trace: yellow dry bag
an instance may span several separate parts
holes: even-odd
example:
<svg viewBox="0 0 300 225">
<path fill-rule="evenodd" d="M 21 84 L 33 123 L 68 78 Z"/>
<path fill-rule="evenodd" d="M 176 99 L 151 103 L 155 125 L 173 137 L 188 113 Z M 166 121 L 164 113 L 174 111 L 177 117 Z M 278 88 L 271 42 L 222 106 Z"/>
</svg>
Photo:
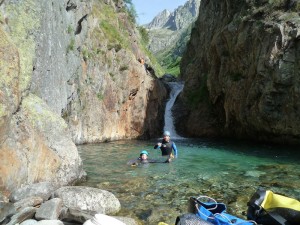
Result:
<svg viewBox="0 0 300 225">
<path fill-rule="evenodd" d="M 247 217 L 249 220 L 253 220 L 260 224 L 267 225 L 293 225 L 300 224 L 300 203 L 298 200 L 294 199 L 278 194 L 274 193 L 269 190 L 265 190 L 260 188 L 253 195 L 248 203 Z"/>
</svg>

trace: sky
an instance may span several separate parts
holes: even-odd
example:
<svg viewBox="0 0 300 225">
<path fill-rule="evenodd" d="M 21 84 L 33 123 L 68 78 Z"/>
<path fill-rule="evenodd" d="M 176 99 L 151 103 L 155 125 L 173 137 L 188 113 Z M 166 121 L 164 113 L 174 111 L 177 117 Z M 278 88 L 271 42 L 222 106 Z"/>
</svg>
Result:
<svg viewBox="0 0 300 225">
<path fill-rule="evenodd" d="M 166 9 L 171 12 L 175 10 L 178 6 L 182 6 L 189 0 L 132 0 L 133 5 L 134 4 L 136 11 L 138 15 L 137 22 L 140 25 L 146 24 L 151 22 L 154 17 L 159 13 Z"/>
</svg>

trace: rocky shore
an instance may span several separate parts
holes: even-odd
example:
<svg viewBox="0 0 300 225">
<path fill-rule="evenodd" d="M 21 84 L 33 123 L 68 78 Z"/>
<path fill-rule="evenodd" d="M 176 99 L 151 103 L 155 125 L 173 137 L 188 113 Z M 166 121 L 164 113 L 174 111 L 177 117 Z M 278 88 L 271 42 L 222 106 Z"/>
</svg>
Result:
<svg viewBox="0 0 300 225">
<path fill-rule="evenodd" d="M 0 194 L 0 224 L 15 225 L 29 225 L 33 224 L 40 225 L 76 225 L 85 223 L 88 220 L 90 224 L 94 224 L 92 219 L 96 214 L 101 215 L 114 215 L 121 209 L 121 205 L 118 199 L 111 193 L 107 191 L 91 187 L 77 186 L 67 186 L 61 187 L 58 184 L 49 182 L 43 182 L 25 186 L 15 191 L 8 197 L 2 196 Z M 133 225 L 139 224 L 132 218 L 112 216 L 111 219 L 120 221 L 120 224 Z M 100 216 L 96 218 L 110 218 L 106 216 L 102 217 Z"/>
</svg>

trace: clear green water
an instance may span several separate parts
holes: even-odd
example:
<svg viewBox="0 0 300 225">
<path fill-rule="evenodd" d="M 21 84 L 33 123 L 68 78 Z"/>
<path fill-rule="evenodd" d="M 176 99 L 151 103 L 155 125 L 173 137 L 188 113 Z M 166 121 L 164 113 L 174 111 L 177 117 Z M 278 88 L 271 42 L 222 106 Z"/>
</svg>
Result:
<svg viewBox="0 0 300 225">
<path fill-rule="evenodd" d="M 171 225 L 175 224 L 176 215 L 187 213 L 188 200 L 190 196 L 207 195 L 226 204 L 228 212 L 245 219 L 245 213 L 247 209 L 247 202 L 258 187 L 263 187 L 294 198 L 300 199 L 300 169 L 299 165 L 300 153 L 297 149 L 259 145 L 222 141 L 184 139 L 175 141 L 179 151 L 179 158 L 169 164 L 164 163 L 143 165 L 136 167 L 126 165 L 127 161 L 138 157 L 140 150 L 145 149 L 150 153 L 149 158 L 160 158 L 160 150 L 152 149 L 157 140 L 141 141 L 124 141 L 78 146 L 88 177 L 87 181 L 81 184 L 110 191 L 121 201 L 122 209 L 118 215 L 134 218 L 142 224 L 149 225 L 157 225 L 160 221 Z"/>
</svg>

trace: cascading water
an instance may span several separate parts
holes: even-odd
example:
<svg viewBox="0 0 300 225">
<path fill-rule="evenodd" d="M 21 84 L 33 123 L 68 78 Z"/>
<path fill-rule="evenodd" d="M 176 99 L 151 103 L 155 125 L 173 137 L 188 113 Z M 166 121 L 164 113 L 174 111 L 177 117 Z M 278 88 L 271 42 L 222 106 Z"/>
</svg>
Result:
<svg viewBox="0 0 300 225">
<path fill-rule="evenodd" d="M 164 131 L 168 131 L 171 133 L 172 139 L 176 139 L 181 138 L 177 133 L 174 126 L 174 122 L 172 112 L 172 108 L 179 93 L 183 90 L 184 84 L 183 82 L 169 82 L 168 84 L 171 90 L 170 92 L 170 96 L 169 100 L 166 105 L 165 111 L 164 122 L 165 122 Z"/>
</svg>

